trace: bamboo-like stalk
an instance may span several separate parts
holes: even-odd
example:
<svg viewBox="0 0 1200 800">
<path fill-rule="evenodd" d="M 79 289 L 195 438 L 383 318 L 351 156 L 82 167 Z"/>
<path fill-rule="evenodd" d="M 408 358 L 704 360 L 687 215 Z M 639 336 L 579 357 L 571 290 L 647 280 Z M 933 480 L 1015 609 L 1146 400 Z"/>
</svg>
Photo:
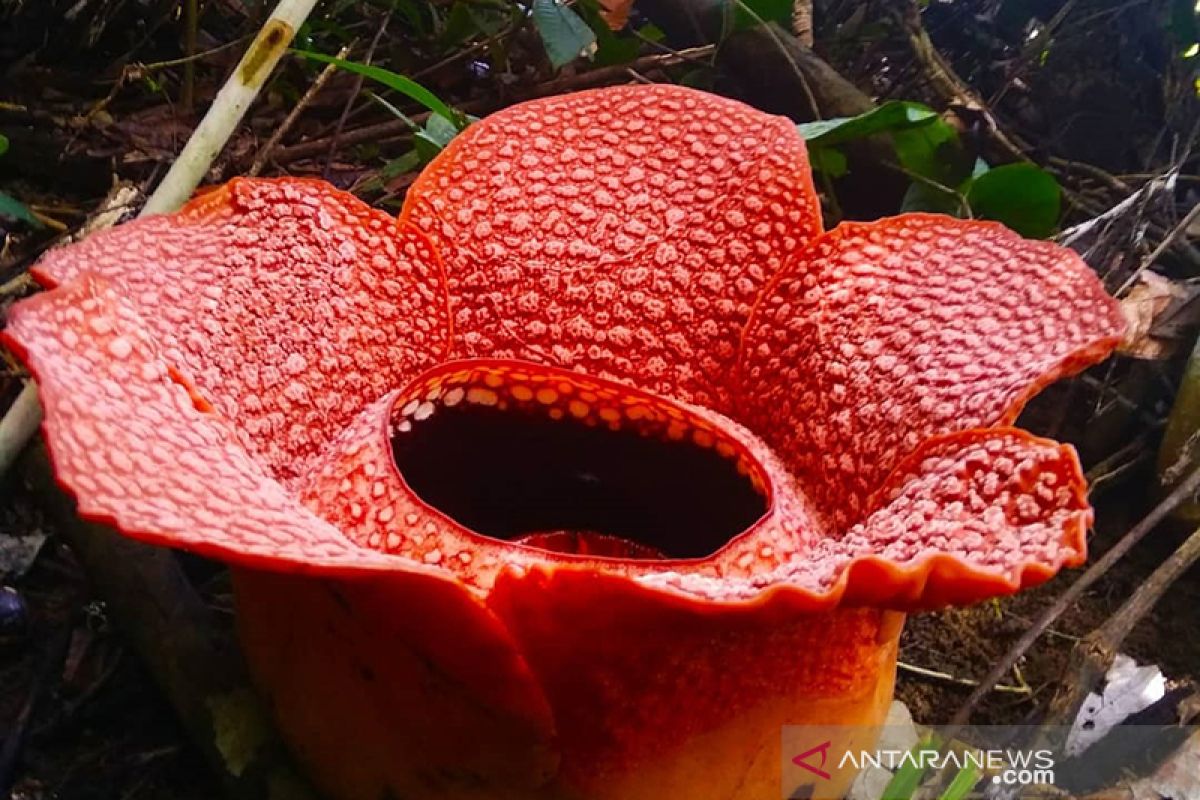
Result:
<svg viewBox="0 0 1200 800">
<path fill-rule="evenodd" d="M 36 432 L 42 420 L 43 415 L 36 386 L 32 381 L 28 381 L 8 411 L 0 421 L 0 476 L 4 475 Z"/>
<path fill-rule="evenodd" d="M 265 23 L 167 174 L 142 209 L 140 216 L 171 212 L 178 208 L 191 196 L 243 117 L 287 47 L 316 4 L 317 0 L 281 0 Z M 4 474 L 36 432 L 43 418 L 34 383 L 28 382 L 8 412 L 0 421 L 0 477 Z"/>
<path fill-rule="evenodd" d="M 187 200 L 203 179 L 207 171 L 236 128 L 295 35 L 316 4 L 317 0 L 281 0 L 265 23 L 232 74 L 218 93 L 211 106 L 167 174 L 146 203 L 141 215 L 166 213 L 175 210 Z"/>
<path fill-rule="evenodd" d="M 1198 461 L 1200 438 L 1200 340 L 1198 340 L 1186 365 L 1163 436 L 1158 459 L 1158 471 L 1164 487 L 1169 488 L 1179 482 L 1178 465 L 1192 463 Z M 1177 509 L 1176 516 L 1191 522 L 1200 522 L 1200 504 L 1190 498 Z"/>
</svg>

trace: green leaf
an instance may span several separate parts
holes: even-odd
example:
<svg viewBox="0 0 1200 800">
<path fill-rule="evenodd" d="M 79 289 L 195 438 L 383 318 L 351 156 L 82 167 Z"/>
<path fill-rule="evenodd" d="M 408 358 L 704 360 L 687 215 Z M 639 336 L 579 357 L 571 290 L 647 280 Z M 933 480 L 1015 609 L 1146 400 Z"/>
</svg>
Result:
<svg viewBox="0 0 1200 800">
<path fill-rule="evenodd" d="M 932 736 L 925 736 L 910 751 L 914 758 L 905 758 L 885 788 L 881 796 L 881 800 L 909 800 L 913 797 L 923 778 L 925 771 L 920 765 L 922 761 L 921 753 L 930 752 L 937 753 L 937 748 L 933 746 Z"/>
<path fill-rule="evenodd" d="M 854 117 L 844 117 L 798 124 L 797 129 L 809 144 L 833 145 L 881 133 L 902 131 L 930 124 L 939 117 L 937 113 L 923 104 L 907 101 L 889 101 L 869 111 Z"/>
<path fill-rule="evenodd" d="M 641 39 L 651 42 L 658 43 L 663 42 L 666 37 L 665 32 L 660 28 L 652 23 L 647 23 L 637 30 Z"/>
<path fill-rule="evenodd" d="M 448 106 L 432 92 L 410 78 L 383 68 L 358 63 L 311 51 L 295 50 L 297 54 L 309 59 L 324 63 L 331 63 L 342 69 L 369 78 L 402 94 L 455 125 L 460 130 L 466 127 L 467 122 L 464 115 Z"/>
<path fill-rule="evenodd" d="M 942 794 L 939 800 L 963 800 L 979 781 L 980 773 L 972 766 L 968 766 L 957 773 L 950 784 Z"/>
<path fill-rule="evenodd" d="M 386 184 L 401 175 L 418 170 L 422 165 L 422 159 L 415 149 L 407 151 L 402 155 L 385 163 L 375 174 L 364 181 L 360 188 L 362 192 L 379 192 L 385 190 Z"/>
<path fill-rule="evenodd" d="M 734 23 L 735 30 L 741 30 L 765 22 L 775 22 L 790 26 L 792 11 L 792 0 L 735 0 Z"/>
<path fill-rule="evenodd" d="M 594 52 L 596 45 L 596 37 L 593 31 L 576 12 L 556 0 L 534 0 L 532 8 L 533 21 L 541 37 L 551 64 L 557 69 L 583 55 Z"/>
<path fill-rule="evenodd" d="M 42 228 L 42 224 L 32 213 L 27 206 L 4 192 L 0 192 L 0 219 L 5 217 L 22 222 L 34 228 Z"/>
<path fill-rule="evenodd" d="M 402 121 L 415 131 L 421 130 L 421 126 L 410 117 L 387 100 L 371 91 L 367 90 L 366 94 L 370 99 L 384 108 L 390 113 Z M 440 118 L 441 115 L 432 115 Z"/>
<path fill-rule="evenodd" d="M 637 37 L 630 35 L 623 35 L 613 31 L 600 15 L 600 7 L 597 0 L 580 0 L 576 4 L 575 9 L 592 31 L 596 38 L 596 46 L 592 61 L 597 66 L 609 66 L 627 63 L 635 59 L 641 51 L 642 43 Z M 653 36 L 662 37 L 662 32 L 654 28 L 648 38 L 657 41 Z M 641 32 L 645 36 L 645 30 L 653 26 L 645 26 Z"/>
<path fill-rule="evenodd" d="M 939 118 L 921 127 L 894 133 L 893 140 L 899 162 L 907 170 L 947 186 L 956 186 L 969 177 L 975 165 L 975 160 L 962 145 L 956 129 Z"/>
<path fill-rule="evenodd" d="M 1055 178 L 1032 163 L 1015 163 L 994 168 L 971 180 L 964 193 L 974 215 L 981 218 L 999 221 L 1024 236 L 1032 238 L 1047 238 L 1055 231 L 1061 210 L 1061 189 Z"/>
<path fill-rule="evenodd" d="M 824 173 L 832 178 L 839 178 L 848 173 L 848 165 L 846 156 L 840 151 L 833 147 L 825 146 L 816 146 L 809 149 L 809 156 L 811 165 L 814 170 Z"/>
<path fill-rule="evenodd" d="M 379 171 L 380 177 L 385 180 L 390 180 L 404 174 L 417 170 L 422 164 L 420 156 L 415 149 L 409 151 L 385 164 Z"/>
<path fill-rule="evenodd" d="M 423 163 L 427 163 L 439 153 L 460 131 L 452 124 L 439 115 L 431 115 L 424 126 L 414 137 L 414 146 Z"/>
<path fill-rule="evenodd" d="M 979 164 L 963 146 L 956 129 L 940 118 L 922 126 L 897 132 L 891 135 L 900 167 L 917 177 L 909 187 L 902 202 L 902 211 L 926 211 L 962 216 L 966 210 L 963 198 L 957 188 L 972 175 Z"/>
<path fill-rule="evenodd" d="M 9 141 L 4 135 L 0 134 L 0 156 L 4 155 L 8 151 L 9 147 Z"/>
<path fill-rule="evenodd" d="M 953 191 L 945 191 L 930 184 L 914 181 L 908 187 L 902 200 L 900 209 L 901 213 L 916 212 L 925 212 L 946 214 L 952 216 L 963 217 L 966 210 L 965 199 L 959 194 Z"/>
</svg>

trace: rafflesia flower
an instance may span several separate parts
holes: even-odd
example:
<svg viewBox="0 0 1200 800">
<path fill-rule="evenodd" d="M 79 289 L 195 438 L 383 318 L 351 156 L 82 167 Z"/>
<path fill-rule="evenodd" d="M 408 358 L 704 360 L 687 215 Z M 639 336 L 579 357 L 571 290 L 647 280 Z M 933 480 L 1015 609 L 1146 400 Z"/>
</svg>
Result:
<svg viewBox="0 0 1200 800">
<path fill-rule="evenodd" d="M 244 652 L 286 736 L 320 788 L 335 798 L 773 798 L 780 790 L 781 725 L 878 723 L 891 696 L 902 613 L 1016 592 L 1083 560 L 1090 512 L 1074 450 L 1007 426 L 1037 390 L 1108 355 L 1123 328 L 1116 306 L 1077 256 L 1052 244 L 1023 240 L 999 225 L 918 214 L 823 230 L 803 143 L 792 124 L 719 97 L 670 86 L 633 86 L 538 100 L 496 114 L 461 134 L 413 185 L 398 221 L 318 181 L 236 181 L 201 195 L 178 213 L 136 221 L 49 254 L 35 269 L 48 291 L 14 307 L 6 337 L 41 383 L 46 435 L 59 480 L 78 497 L 79 511 L 135 538 L 225 560 L 233 569 Z M 832 795 L 848 776 L 835 770 L 827 789 Z"/>
</svg>

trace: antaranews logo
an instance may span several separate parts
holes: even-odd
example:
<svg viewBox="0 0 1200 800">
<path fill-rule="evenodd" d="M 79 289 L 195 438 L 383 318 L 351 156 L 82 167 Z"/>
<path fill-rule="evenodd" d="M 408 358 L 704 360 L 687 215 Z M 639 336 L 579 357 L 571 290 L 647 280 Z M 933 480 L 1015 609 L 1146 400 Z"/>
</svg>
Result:
<svg viewBox="0 0 1200 800">
<path fill-rule="evenodd" d="M 854 785 L 856 797 L 875 799 L 896 795 L 889 783 L 900 775 L 906 787 L 902 796 L 922 800 L 940 797 L 951 782 L 960 796 L 972 800 L 989 796 L 998 787 L 1008 796 L 1034 800 L 1072 796 L 1101 796 L 1113 788 L 1126 797 L 1128 787 L 1142 787 L 1131 796 L 1157 796 L 1161 787 L 1169 787 L 1173 797 L 1200 800 L 1192 778 L 1200 761 L 1200 726 L 1183 726 L 1173 723 L 1116 725 L 1091 740 L 1070 727 L 1002 726 L 978 725 L 952 731 L 904 726 L 786 726 L 782 732 L 780 796 L 786 800 L 841 800 Z M 951 742 L 940 748 L 934 742 Z"/>
<path fill-rule="evenodd" d="M 832 775 L 824 769 L 828 760 L 829 751 L 832 746 L 832 740 L 827 740 L 822 743 L 803 752 L 793 757 L 791 762 L 825 780 L 830 780 Z M 809 760 L 819 758 L 819 763 L 815 764 Z"/>
<path fill-rule="evenodd" d="M 1046 791 L 1056 785 L 1058 760 L 1052 750 L 1017 746 L 1018 738 L 995 738 L 970 745 L 959 739 L 954 746 L 940 749 L 928 739 L 918 740 L 915 729 L 909 725 L 906 735 L 899 735 L 898 729 L 849 726 L 788 726 L 784 730 L 781 770 L 781 798 L 788 800 L 841 800 L 857 779 L 856 796 L 874 798 L 886 796 L 888 783 L 900 772 L 906 772 L 925 788 L 915 796 L 940 796 L 937 787 L 951 780 L 968 781 L 969 797 L 981 797 L 985 785 L 996 784 L 1021 790 L 1021 797 L 1047 797 Z M 985 732 L 1008 732 L 1011 728 L 995 728 Z"/>
</svg>

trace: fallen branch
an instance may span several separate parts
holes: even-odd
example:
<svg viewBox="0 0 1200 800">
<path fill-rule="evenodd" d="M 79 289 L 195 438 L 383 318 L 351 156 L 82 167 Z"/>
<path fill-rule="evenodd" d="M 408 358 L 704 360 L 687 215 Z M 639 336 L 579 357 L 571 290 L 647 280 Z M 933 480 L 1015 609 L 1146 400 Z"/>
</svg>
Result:
<svg viewBox="0 0 1200 800">
<path fill-rule="evenodd" d="M 1144 581 L 1138 587 L 1122 606 L 1099 627 L 1078 643 L 1073 649 L 1067 678 L 1051 701 L 1045 722 L 1045 726 L 1070 725 L 1077 715 L 1088 694 L 1103 680 L 1125 639 L 1141 619 L 1155 606 L 1172 584 L 1200 559 L 1200 527 L 1185 540 L 1183 544 Z"/>
<path fill-rule="evenodd" d="M 1197 204 L 1173 227 L 1166 234 L 1152 252 L 1145 257 L 1140 265 L 1126 280 L 1115 294 L 1121 295 L 1130 289 L 1142 273 L 1158 260 L 1168 248 L 1172 246 L 1185 232 L 1189 231 L 1192 225 L 1200 216 L 1200 204 Z"/>
</svg>

